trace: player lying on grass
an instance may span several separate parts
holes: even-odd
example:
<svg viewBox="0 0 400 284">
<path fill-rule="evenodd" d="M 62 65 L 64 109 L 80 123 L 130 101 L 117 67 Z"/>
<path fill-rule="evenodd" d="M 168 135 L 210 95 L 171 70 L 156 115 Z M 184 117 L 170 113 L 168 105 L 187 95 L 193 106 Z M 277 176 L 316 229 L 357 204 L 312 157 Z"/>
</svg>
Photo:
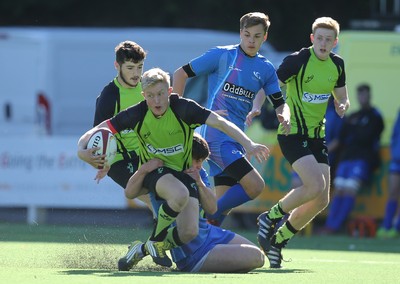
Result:
<svg viewBox="0 0 400 284">
<path fill-rule="evenodd" d="M 84 149 L 91 134 L 99 128 L 104 127 L 110 129 L 114 134 L 131 128 L 136 132 L 140 146 L 139 153 L 140 163 L 139 168 L 148 161 L 157 158 L 163 162 L 163 166 L 147 174 L 143 181 L 143 186 L 155 193 L 157 197 L 166 201 L 158 209 L 157 221 L 149 240 L 145 243 L 146 248 L 156 263 L 165 266 L 172 266 L 171 262 L 165 253 L 163 242 L 167 234 L 168 227 L 173 223 L 178 215 L 184 209 L 195 213 L 198 209 L 198 188 L 192 177 L 183 171 L 191 167 L 192 160 L 191 155 L 194 129 L 203 124 L 216 128 L 225 133 L 240 143 L 244 148 L 249 156 L 254 156 L 260 163 L 269 156 L 269 149 L 265 146 L 254 142 L 241 130 L 235 125 L 214 112 L 201 106 L 192 100 L 180 97 L 175 94 L 171 95 L 170 78 L 168 74 L 159 68 L 153 68 L 144 73 L 142 77 L 142 94 L 146 100 L 119 113 L 111 119 L 106 120 L 85 133 L 79 140 L 77 149 Z M 192 237 L 197 236 L 199 228 L 197 214 L 190 214 L 187 230 L 192 232 Z M 178 234 L 174 236 L 174 243 L 179 244 L 189 243 L 192 239 L 180 240 Z"/>
<path fill-rule="evenodd" d="M 200 206 L 196 211 L 190 211 L 192 207 L 185 207 L 168 230 L 167 236 L 164 244 L 166 249 L 170 249 L 173 260 L 180 271 L 191 272 L 247 272 L 263 266 L 264 262 L 264 255 L 260 249 L 251 242 L 243 237 L 230 231 L 208 224 L 203 214 L 214 214 L 217 209 L 217 201 L 215 193 L 210 187 L 207 173 L 202 165 L 209 155 L 208 143 L 199 135 L 195 133 L 193 138 L 192 157 L 192 167 L 184 171 L 196 181 Z M 149 192 L 146 188 L 142 187 L 145 176 L 150 172 L 162 166 L 163 162 L 158 159 L 152 159 L 143 165 L 130 179 L 125 190 L 127 197 L 135 198 L 142 194 L 149 194 L 154 208 L 159 208 L 164 201 L 157 199 L 154 192 Z M 126 255 L 118 261 L 118 268 L 122 271 L 128 271 L 147 255 L 144 243 L 140 241 L 134 241 L 130 247 Z M 194 214 L 199 218 L 199 225 L 198 234 L 188 243 L 178 247 L 174 242 L 173 234 L 178 234 L 180 239 L 187 238 L 183 235 L 193 235 L 192 231 L 184 230 L 189 226 L 188 222 Z"/>
</svg>

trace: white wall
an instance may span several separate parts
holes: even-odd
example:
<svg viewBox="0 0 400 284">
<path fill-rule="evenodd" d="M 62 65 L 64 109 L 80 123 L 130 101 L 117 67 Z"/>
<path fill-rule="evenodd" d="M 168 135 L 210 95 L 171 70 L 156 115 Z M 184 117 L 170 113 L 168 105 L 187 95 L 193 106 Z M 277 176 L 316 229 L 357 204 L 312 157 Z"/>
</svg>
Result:
<svg viewBox="0 0 400 284">
<path fill-rule="evenodd" d="M 90 208 L 121 209 L 129 207 L 124 195 L 123 189 L 106 176 L 98 185 L 94 180 L 97 170 L 80 160 L 76 155 L 78 137 L 71 136 L 67 137 L 55 136 L 50 137 L 16 136 L 14 137 L 1 137 L 0 142 L 0 207 L 27 207 L 30 211 L 29 222 L 37 221 L 37 211 L 41 208 Z"/>
</svg>

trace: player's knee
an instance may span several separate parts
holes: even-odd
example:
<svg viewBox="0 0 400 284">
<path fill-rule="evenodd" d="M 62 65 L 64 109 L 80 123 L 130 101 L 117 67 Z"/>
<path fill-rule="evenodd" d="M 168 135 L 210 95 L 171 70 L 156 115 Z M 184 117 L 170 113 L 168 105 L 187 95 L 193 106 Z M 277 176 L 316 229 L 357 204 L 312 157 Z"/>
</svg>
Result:
<svg viewBox="0 0 400 284">
<path fill-rule="evenodd" d="M 326 185 L 325 180 L 322 175 L 321 176 L 317 176 L 314 178 L 303 182 L 305 187 L 307 188 L 307 192 L 310 198 L 310 199 L 314 199 L 320 196 L 326 189 L 325 190 Z"/>
<path fill-rule="evenodd" d="M 248 269 L 246 270 L 250 271 L 254 269 L 260 268 L 264 266 L 265 262 L 265 256 L 263 252 L 259 249 L 255 247 L 251 254 L 251 257 L 247 260 L 246 264 L 248 265 Z"/>
<path fill-rule="evenodd" d="M 320 211 L 324 210 L 328 205 L 329 203 L 329 194 L 323 194 L 325 195 L 321 195 L 318 199 L 317 206 Z"/>
<path fill-rule="evenodd" d="M 187 205 L 189 198 L 189 191 L 185 188 L 181 189 L 183 190 L 176 190 L 174 196 L 168 200 L 167 199 L 168 204 L 174 211 L 178 212 L 182 211 L 185 206 Z"/>
<path fill-rule="evenodd" d="M 188 243 L 194 239 L 198 234 L 198 230 L 199 230 L 198 226 L 192 225 L 194 226 L 189 225 L 185 228 L 180 230 L 178 228 L 179 236 L 179 237 L 183 243 Z"/>
<path fill-rule="evenodd" d="M 265 257 L 264 252 L 263 254 L 261 250 L 259 250 L 258 254 L 257 252 L 257 257 L 255 259 L 255 268 L 260 268 L 264 266 L 265 262 Z"/>
<path fill-rule="evenodd" d="M 253 199 L 260 195 L 263 190 L 265 186 L 264 180 L 263 180 L 261 176 L 259 177 L 257 176 L 250 181 L 252 182 L 248 182 L 242 185 L 249 197 Z"/>
</svg>

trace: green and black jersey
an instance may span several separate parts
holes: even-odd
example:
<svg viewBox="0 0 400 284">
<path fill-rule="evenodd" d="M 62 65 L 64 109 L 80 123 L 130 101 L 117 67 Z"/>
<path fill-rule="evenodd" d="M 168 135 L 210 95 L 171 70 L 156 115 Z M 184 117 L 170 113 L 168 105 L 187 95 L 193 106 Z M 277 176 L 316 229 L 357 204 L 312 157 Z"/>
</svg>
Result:
<svg viewBox="0 0 400 284">
<path fill-rule="evenodd" d="M 96 108 L 93 126 L 95 126 L 107 119 L 111 118 L 121 111 L 144 100 L 141 91 L 142 91 L 140 82 L 135 88 L 124 88 L 115 77 L 103 90 L 96 100 Z M 115 135 L 118 142 L 118 152 L 113 162 L 121 161 L 124 157 L 124 155 L 130 155 L 134 152 L 138 153 L 138 147 L 139 147 L 136 135 L 133 129 L 127 129 L 122 132 Z"/>
<path fill-rule="evenodd" d="M 170 106 L 162 117 L 156 118 L 149 109 L 145 101 L 126 110 L 121 112 L 109 121 L 109 125 L 113 133 L 122 131 L 129 128 L 133 128 L 137 134 L 139 142 L 139 149 L 140 165 L 154 158 L 160 158 L 164 163 L 164 165 L 175 170 L 180 171 L 184 170 L 190 167 L 192 162 L 192 151 L 193 133 L 195 128 L 205 123 L 211 111 L 201 106 L 195 101 L 185 98 L 181 98 L 175 94 L 170 95 Z"/>
<path fill-rule="evenodd" d="M 325 137 L 325 115 L 329 97 L 330 97 L 334 88 L 345 86 L 345 72 L 343 59 L 339 56 L 331 52 L 327 60 L 323 61 L 317 58 L 312 47 L 304 48 L 299 51 L 287 56 L 277 70 L 277 74 L 280 81 L 286 84 L 287 88 L 286 93 L 286 101 L 290 108 L 291 112 L 291 134 L 297 134 L 311 138 L 321 138 Z M 283 134 L 279 127 L 278 134 Z"/>
</svg>

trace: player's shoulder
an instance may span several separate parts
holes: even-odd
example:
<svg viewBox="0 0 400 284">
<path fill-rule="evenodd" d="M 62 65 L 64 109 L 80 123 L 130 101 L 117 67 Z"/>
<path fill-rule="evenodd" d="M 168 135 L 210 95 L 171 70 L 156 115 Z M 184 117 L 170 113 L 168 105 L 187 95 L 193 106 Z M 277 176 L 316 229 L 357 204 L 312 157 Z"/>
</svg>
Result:
<svg viewBox="0 0 400 284">
<path fill-rule="evenodd" d="M 226 53 L 230 53 L 235 52 L 238 50 L 239 46 L 238 44 L 233 44 L 235 45 L 226 45 L 216 46 L 208 50 L 208 53 L 216 54 L 221 55 Z"/>
<path fill-rule="evenodd" d="M 302 66 L 307 63 L 310 58 L 312 54 L 310 48 L 303 48 L 290 54 L 285 57 L 279 67 L 277 71 L 279 77 L 282 82 L 283 78 L 281 78 L 283 74 L 281 73 L 285 73 L 286 75 L 283 77 L 289 76 L 289 77 L 293 75 L 295 73 L 300 70 L 301 66 Z M 287 74 L 288 69 L 289 70 L 291 71 Z"/>
<path fill-rule="evenodd" d="M 338 64 L 343 65 L 344 65 L 344 61 L 342 57 L 339 55 L 331 51 L 329 55 L 332 61 Z"/>
<path fill-rule="evenodd" d="M 228 51 L 237 50 L 239 46 L 239 44 L 234 44 L 230 45 L 226 45 L 216 46 L 213 48 L 221 52 Z"/>
<path fill-rule="evenodd" d="M 105 108 L 112 106 L 113 108 L 117 99 L 117 94 L 118 96 L 119 92 L 118 88 L 114 82 L 115 81 L 111 81 L 105 86 L 96 100 L 96 108 L 100 108 L 98 107 Z"/>
<path fill-rule="evenodd" d="M 286 58 L 294 60 L 304 59 L 308 58 L 312 55 L 311 48 L 312 47 L 305 48 L 307 47 L 304 47 L 297 51 L 293 52 L 286 57 Z"/>
<path fill-rule="evenodd" d="M 257 53 L 256 57 L 260 63 L 257 63 L 265 66 L 268 68 L 271 68 L 275 70 L 275 68 L 271 61 L 263 55 L 259 53 Z"/>
<path fill-rule="evenodd" d="M 182 97 L 175 93 L 172 93 L 170 96 L 170 103 L 171 107 L 177 106 L 180 105 L 185 105 L 194 103 L 197 104 L 197 102 L 196 102 L 192 99 L 184 97 Z"/>
<path fill-rule="evenodd" d="M 111 81 L 106 85 L 105 86 L 102 93 L 107 93 L 114 92 L 118 91 L 118 87 L 115 83 L 115 79 L 114 79 Z"/>
</svg>

